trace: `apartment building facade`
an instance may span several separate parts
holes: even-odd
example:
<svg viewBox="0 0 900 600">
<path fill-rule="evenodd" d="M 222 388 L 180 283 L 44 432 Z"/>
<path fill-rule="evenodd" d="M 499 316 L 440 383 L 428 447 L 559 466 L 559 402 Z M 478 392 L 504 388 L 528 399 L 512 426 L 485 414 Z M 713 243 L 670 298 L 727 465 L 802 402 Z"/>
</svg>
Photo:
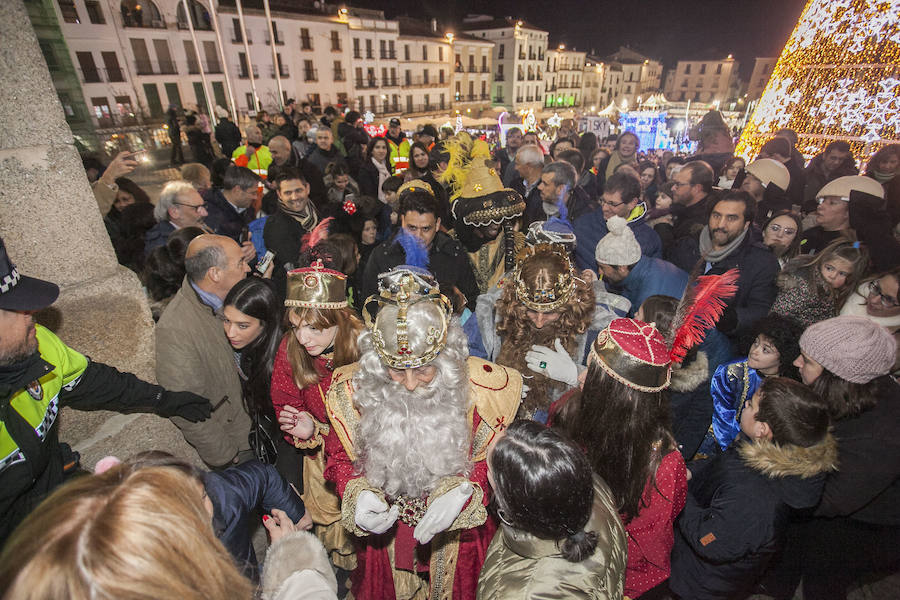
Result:
<svg viewBox="0 0 900 600">
<path fill-rule="evenodd" d="M 732 101 L 738 89 L 738 71 L 739 63 L 729 54 L 726 58 L 719 60 L 682 60 L 678 61 L 675 68 L 667 75 L 665 87 L 665 94 L 668 100 L 675 102 L 691 101 L 712 104 L 722 104 Z"/>
<path fill-rule="evenodd" d="M 753 70 L 749 80 L 746 94 L 749 101 L 759 100 L 770 78 L 778 59 L 777 57 L 756 57 Z"/>
<path fill-rule="evenodd" d="M 578 107 L 582 106 L 583 90 L 584 66 L 586 62 L 586 53 L 571 49 L 567 49 L 563 44 L 547 51 L 544 78 L 544 107 L 556 109 Z"/>
<path fill-rule="evenodd" d="M 462 114 L 472 114 L 490 108 L 492 100 L 491 91 L 493 68 L 493 56 L 494 42 L 466 34 L 451 34 L 453 53 L 453 84 L 452 94 L 454 111 L 458 111 Z"/>
<path fill-rule="evenodd" d="M 522 20 L 476 16 L 465 20 L 462 27 L 470 36 L 494 42 L 493 57 L 494 71 L 493 80 L 492 101 L 494 105 L 507 107 L 516 112 L 531 110 L 538 112 L 543 105 L 544 87 L 543 77 L 549 33 Z"/>
</svg>

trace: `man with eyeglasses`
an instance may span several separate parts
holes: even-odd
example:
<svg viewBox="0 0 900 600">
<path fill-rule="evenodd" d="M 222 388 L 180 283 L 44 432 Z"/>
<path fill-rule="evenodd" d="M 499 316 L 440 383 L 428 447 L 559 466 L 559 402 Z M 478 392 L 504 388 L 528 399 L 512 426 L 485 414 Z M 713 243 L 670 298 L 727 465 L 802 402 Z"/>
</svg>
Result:
<svg viewBox="0 0 900 600">
<path fill-rule="evenodd" d="M 157 247 L 165 245 L 170 234 L 177 229 L 196 226 L 208 230 L 204 223 L 204 219 L 208 215 L 206 203 L 190 182 L 179 180 L 167 183 L 163 189 L 154 210 L 154 215 L 158 223 L 145 234 L 145 243 L 144 252 L 146 257 Z"/>
<path fill-rule="evenodd" d="M 659 235 L 643 220 L 647 210 L 645 203 L 641 202 L 641 189 L 639 179 L 631 173 L 620 170 L 615 173 L 606 181 L 603 193 L 599 201 L 599 209 L 586 214 L 575 220 L 573 228 L 577 241 L 575 251 L 576 266 L 580 272 L 586 269 L 595 271 L 597 267 L 594 252 L 598 242 L 608 233 L 607 220 L 613 216 L 619 216 L 626 220 L 641 248 L 641 255 L 660 259 L 662 252 L 662 245 Z"/>
<path fill-rule="evenodd" d="M 660 223 L 655 228 L 661 238 L 666 259 L 670 260 L 677 245 L 684 243 L 695 243 L 699 236 L 700 232 L 707 223 L 707 214 L 713 191 L 714 173 L 710 165 L 703 161 L 697 160 L 686 163 L 673 177 L 672 207 L 671 207 L 674 224 Z"/>
</svg>

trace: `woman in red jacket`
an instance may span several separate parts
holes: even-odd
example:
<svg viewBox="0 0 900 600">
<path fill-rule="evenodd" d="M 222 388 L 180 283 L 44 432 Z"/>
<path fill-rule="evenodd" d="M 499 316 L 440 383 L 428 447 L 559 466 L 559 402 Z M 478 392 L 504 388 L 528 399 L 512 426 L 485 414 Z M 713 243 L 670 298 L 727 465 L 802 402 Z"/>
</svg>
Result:
<svg viewBox="0 0 900 600">
<path fill-rule="evenodd" d="M 333 563 L 342 569 L 351 570 L 355 567 L 352 542 L 340 523 L 340 501 L 332 486 L 327 486 L 323 476 L 328 446 L 332 437 L 324 402 L 335 368 L 355 362 L 358 358 L 357 338 L 364 325 L 348 305 L 345 274 L 316 265 L 287 273 L 286 324 L 289 328 L 280 345 L 274 363 L 271 388 L 272 403 L 285 438 L 303 451 L 303 500 L 315 523 L 314 531 L 326 547 Z"/>
<path fill-rule="evenodd" d="M 617 503 L 628 540 L 625 595 L 630 598 L 637 598 L 666 580 L 670 573 L 670 554 L 674 541 L 673 523 L 686 502 L 687 484 L 685 463 L 670 430 L 668 400 L 664 392 L 670 382 L 670 352 L 661 335 L 653 325 L 632 319 L 615 319 L 598 337 L 592 346 L 582 392 L 574 395 L 561 407 L 553 422 L 585 449 L 594 471 L 607 482 Z"/>
</svg>

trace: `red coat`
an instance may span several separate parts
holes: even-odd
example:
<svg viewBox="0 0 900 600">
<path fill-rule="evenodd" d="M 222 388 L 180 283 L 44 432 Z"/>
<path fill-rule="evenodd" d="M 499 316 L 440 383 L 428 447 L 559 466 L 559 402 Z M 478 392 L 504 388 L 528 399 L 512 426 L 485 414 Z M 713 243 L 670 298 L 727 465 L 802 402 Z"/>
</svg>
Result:
<svg viewBox="0 0 900 600">
<path fill-rule="evenodd" d="M 328 419 L 325 408 L 324 396 L 331 385 L 332 372 L 326 365 L 330 362 L 320 356 L 315 358 L 314 365 L 321 379 L 318 384 L 299 389 L 294 382 L 292 368 L 287 356 L 287 336 L 280 345 L 274 361 L 271 385 L 271 398 L 276 417 L 285 405 L 290 405 L 301 411 L 309 412 L 315 420 L 323 424 L 328 424 Z M 285 434 L 285 439 L 292 444 L 292 436 Z"/>
<path fill-rule="evenodd" d="M 657 470 L 655 485 L 649 480 L 645 488 L 642 506 L 637 516 L 625 525 L 628 542 L 628 552 L 626 568 L 625 596 L 636 598 L 667 579 L 670 574 L 670 555 L 674 542 L 674 521 L 685 505 L 687 493 L 686 467 L 681 452 L 673 451 L 664 456 Z"/>
</svg>

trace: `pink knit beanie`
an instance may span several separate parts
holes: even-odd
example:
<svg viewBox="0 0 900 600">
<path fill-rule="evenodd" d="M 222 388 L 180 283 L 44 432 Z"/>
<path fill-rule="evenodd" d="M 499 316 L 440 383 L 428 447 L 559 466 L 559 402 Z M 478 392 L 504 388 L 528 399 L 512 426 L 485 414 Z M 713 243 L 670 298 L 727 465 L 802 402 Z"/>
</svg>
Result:
<svg viewBox="0 0 900 600">
<path fill-rule="evenodd" d="M 889 373 L 894 362 L 897 347 L 895 339 L 886 329 L 865 317 L 846 315 L 833 318 L 813 324 L 805 330 L 800 339 L 800 347 L 803 353 L 839 377 L 849 382 L 863 384 Z"/>
</svg>

